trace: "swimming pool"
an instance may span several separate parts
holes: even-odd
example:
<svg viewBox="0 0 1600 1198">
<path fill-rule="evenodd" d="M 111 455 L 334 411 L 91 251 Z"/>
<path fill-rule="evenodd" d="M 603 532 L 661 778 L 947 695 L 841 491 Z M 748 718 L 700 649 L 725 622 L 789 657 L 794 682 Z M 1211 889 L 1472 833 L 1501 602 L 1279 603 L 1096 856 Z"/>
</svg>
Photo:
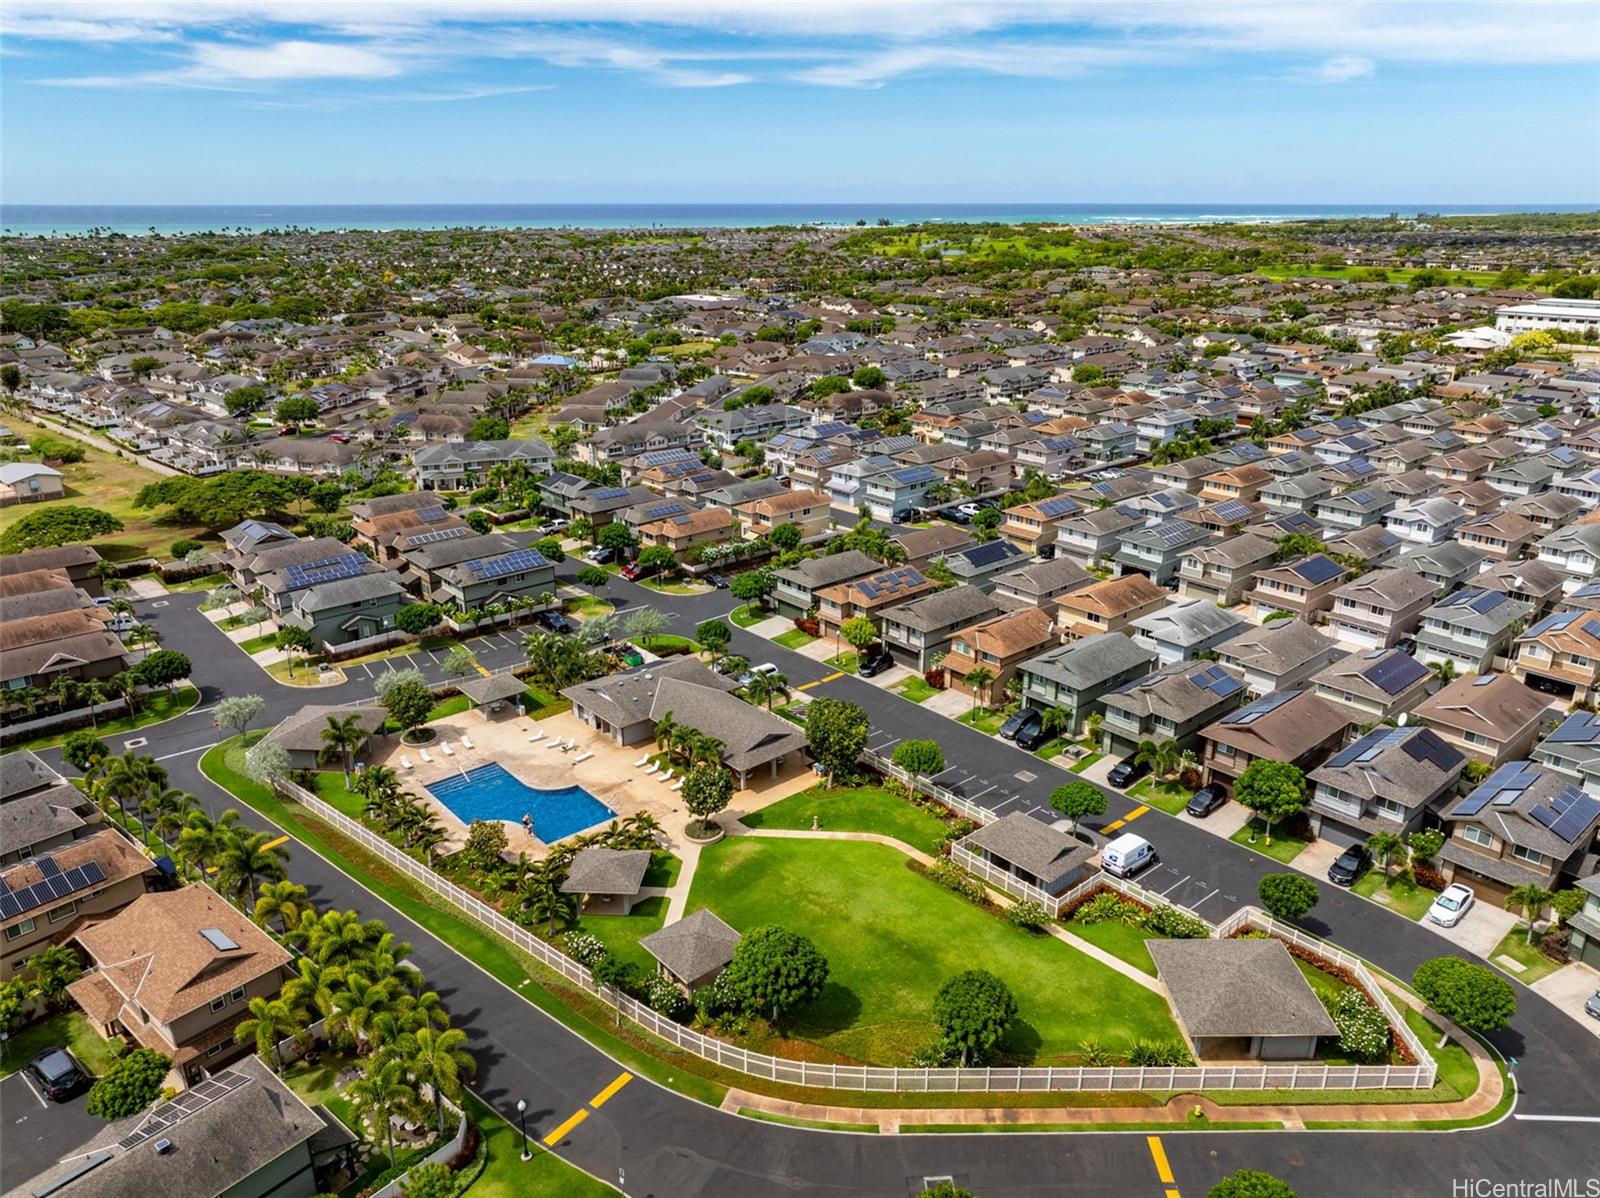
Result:
<svg viewBox="0 0 1600 1198">
<path fill-rule="evenodd" d="M 534 835 L 548 844 L 615 818 L 615 812 L 579 785 L 552 790 L 529 787 L 495 762 L 452 777 L 425 784 L 429 792 L 468 825 L 475 820 L 501 820 L 519 824 L 525 813 L 532 817 Z"/>
</svg>

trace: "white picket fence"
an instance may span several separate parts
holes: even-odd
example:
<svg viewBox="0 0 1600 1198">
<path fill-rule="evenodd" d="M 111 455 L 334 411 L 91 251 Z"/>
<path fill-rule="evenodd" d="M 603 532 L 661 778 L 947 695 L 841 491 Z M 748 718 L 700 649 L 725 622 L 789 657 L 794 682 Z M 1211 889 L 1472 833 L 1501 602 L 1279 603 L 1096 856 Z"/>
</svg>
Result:
<svg viewBox="0 0 1600 1198">
<path fill-rule="evenodd" d="M 467 916 L 497 934 L 652 1035 L 687 1053 L 748 1075 L 789 1085 L 864 1092 L 1170 1091 L 1200 1089 L 1359 1089 L 1431 1087 L 1435 1066 L 1425 1051 L 1419 1056 L 1426 1066 L 1329 1066 L 1296 1064 L 1166 1067 L 1111 1067 L 901 1068 L 820 1064 L 784 1059 L 730 1045 L 675 1022 L 625 994 L 598 984 L 583 966 L 298 785 L 285 780 L 279 789 L 312 813 Z M 1098 874 L 1081 886 L 1112 884 Z"/>
</svg>

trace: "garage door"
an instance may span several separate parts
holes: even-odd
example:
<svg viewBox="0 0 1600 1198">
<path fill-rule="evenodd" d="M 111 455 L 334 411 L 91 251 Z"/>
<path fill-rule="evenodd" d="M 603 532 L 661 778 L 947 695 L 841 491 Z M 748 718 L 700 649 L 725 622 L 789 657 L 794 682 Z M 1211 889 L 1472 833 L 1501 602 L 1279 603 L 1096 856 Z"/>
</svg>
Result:
<svg viewBox="0 0 1600 1198">
<path fill-rule="evenodd" d="M 1342 850 L 1365 842 L 1365 835 L 1335 822 L 1329 817 L 1323 815 L 1318 834 L 1319 838 L 1337 846 Z"/>
<path fill-rule="evenodd" d="M 1481 900 L 1503 908 L 1511 887 L 1504 883 L 1491 879 L 1467 869 L 1457 866 L 1451 881 L 1467 885 Z"/>
</svg>

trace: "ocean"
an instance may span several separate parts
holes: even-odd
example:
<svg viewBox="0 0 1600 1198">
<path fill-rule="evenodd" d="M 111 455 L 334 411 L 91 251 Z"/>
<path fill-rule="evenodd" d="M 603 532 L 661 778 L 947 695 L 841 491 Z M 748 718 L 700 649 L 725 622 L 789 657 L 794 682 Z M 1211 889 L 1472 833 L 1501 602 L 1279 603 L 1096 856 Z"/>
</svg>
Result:
<svg viewBox="0 0 1600 1198">
<path fill-rule="evenodd" d="M 1586 211 L 1595 205 L 1273 204 L 873 203 L 864 203 L 353 205 L 254 204 L 250 205 L 0 205 L 0 230 L 11 236 L 71 236 L 98 229 L 130 235 L 277 229 L 343 230 L 350 229 L 519 228 L 621 229 L 802 226 L 848 227 L 858 224 L 992 221 L 1008 223 L 1038 222 L 1068 224 L 1265 222 L 1317 218 L 1479 214 L 1489 212 Z"/>
</svg>

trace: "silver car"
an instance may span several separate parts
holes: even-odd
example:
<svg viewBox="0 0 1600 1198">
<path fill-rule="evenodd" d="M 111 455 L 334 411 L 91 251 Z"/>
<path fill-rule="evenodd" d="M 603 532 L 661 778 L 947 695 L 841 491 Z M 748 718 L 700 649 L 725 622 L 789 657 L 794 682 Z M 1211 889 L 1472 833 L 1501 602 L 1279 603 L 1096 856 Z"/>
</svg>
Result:
<svg viewBox="0 0 1600 1198">
<path fill-rule="evenodd" d="M 1429 920 L 1443 927 L 1454 927 L 1475 902 L 1474 892 L 1464 884 L 1454 883 L 1441 892 L 1430 907 L 1428 913 Z"/>
</svg>

